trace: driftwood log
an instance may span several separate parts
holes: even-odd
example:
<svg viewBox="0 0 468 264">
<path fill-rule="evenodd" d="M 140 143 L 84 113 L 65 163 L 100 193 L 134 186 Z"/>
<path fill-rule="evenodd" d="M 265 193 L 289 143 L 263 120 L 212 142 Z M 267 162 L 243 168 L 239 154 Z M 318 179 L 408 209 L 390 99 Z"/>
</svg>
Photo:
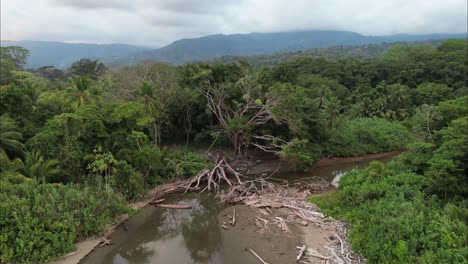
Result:
<svg viewBox="0 0 468 264">
<path fill-rule="evenodd" d="M 176 209 L 191 209 L 192 207 L 192 205 L 176 204 L 158 204 L 155 206 L 163 208 Z"/>
</svg>

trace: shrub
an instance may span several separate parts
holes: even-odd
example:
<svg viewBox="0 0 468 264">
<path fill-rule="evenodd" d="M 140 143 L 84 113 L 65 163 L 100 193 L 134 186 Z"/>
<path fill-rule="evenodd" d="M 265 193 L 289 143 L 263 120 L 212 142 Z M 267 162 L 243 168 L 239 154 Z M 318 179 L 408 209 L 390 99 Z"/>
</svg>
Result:
<svg viewBox="0 0 468 264">
<path fill-rule="evenodd" d="M 329 138 L 324 144 L 324 154 L 327 156 L 357 156 L 371 153 L 375 153 L 404 148 L 406 144 L 410 142 L 412 136 L 408 130 L 400 124 L 383 119 L 375 118 L 359 118 L 350 120 L 344 120 L 335 128 L 330 130 L 329 134 Z"/>
<path fill-rule="evenodd" d="M 343 217 L 351 224 L 349 238 L 354 250 L 364 255 L 369 263 L 465 263 L 468 257 L 467 245 L 468 241 L 466 220 L 468 215 L 465 202 L 458 205 L 449 204 L 445 206 L 435 197 L 428 196 L 424 191 L 424 176 L 400 171 L 402 167 L 395 163 L 391 163 L 387 166 L 379 162 L 374 162 L 365 170 L 356 170 L 349 173 L 342 178 L 338 192 L 310 198 L 322 208 L 324 212 L 339 217 Z"/>
<path fill-rule="evenodd" d="M 128 211 L 123 198 L 109 190 L 108 192 L 100 191 L 87 187 L 62 185 L 40 184 L 35 181 L 28 181 L 21 184 L 15 184 L 3 179 L 0 182 L 2 191 L 0 195 L 0 262 L 43 262 L 62 255 L 72 250 L 76 241 L 83 238 L 103 232 L 108 224 L 117 216 Z"/>
</svg>

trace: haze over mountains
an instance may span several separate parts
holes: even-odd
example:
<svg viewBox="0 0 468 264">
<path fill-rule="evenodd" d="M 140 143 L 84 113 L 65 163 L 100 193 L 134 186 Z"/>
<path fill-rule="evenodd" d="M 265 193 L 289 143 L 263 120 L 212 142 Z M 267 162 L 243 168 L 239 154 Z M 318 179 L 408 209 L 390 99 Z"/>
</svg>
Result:
<svg viewBox="0 0 468 264">
<path fill-rule="evenodd" d="M 2 40 L 2 46 L 9 46 L 14 45 L 26 48 L 31 52 L 27 67 L 34 68 L 42 66 L 54 66 L 60 68 L 67 67 L 73 62 L 81 58 L 92 58 L 99 59 L 109 65 L 120 66 L 135 64 L 148 60 L 152 60 L 177 64 L 194 61 L 210 60 L 228 55 L 235 56 L 261 55 L 304 50 L 345 45 L 359 46 L 360 45 L 402 41 L 406 42 L 423 41 L 434 39 L 467 38 L 467 33 L 453 34 L 433 34 L 417 35 L 403 34 L 383 36 L 367 36 L 352 32 L 344 31 L 303 31 L 296 32 L 258 33 L 225 35 L 221 34 L 211 35 L 199 38 L 178 40 L 164 47 L 153 49 L 137 46 L 122 44 L 75 44 L 59 42 L 27 41 L 10 41 Z"/>
<path fill-rule="evenodd" d="M 40 41 L 28 40 L 18 41 L 1 40 L 1 46 L 18 46 L 26 48 L 30 51 L 30 55 L 27 66 L 29 68 L 37 68 L 43 66 L 53 66 L 59 68 L 64 68 L 68 66 L 72 63 L 82 58 L 105 58 L 110 59 L 124 56 L 150 49 L 148 48 L 124 44 L 88 44 Z"/>
</svg>

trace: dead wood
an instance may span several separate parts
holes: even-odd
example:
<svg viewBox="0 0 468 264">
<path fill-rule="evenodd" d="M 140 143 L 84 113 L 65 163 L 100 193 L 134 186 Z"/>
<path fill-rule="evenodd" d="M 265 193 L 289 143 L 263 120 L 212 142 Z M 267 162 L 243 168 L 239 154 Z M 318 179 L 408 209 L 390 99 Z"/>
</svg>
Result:
<svg viewBox="0 0 468 264">
<path fill-rule="evenodd" d="M 151 205 L 155 205 L 163 202 L 164 201 L 165 201 L 164 197 L 163 199 L 158 199 L 154 200 L 149 203 Z"/>
<path fill-rule="evenodd" d="M 112 244 L 110 243 L 112 242 L 104 237 L 102 237 L 100 242 L 98 246 L 99 248 L 105 246 Z"/>
<path fill-rule="evenodd" d="M 301 247 L 297 247 L 299 250 L 296 260 L 297 263 L 300 259 L 301 259 L 304 254 L 306 250 L 306 246 L 304 245 Z"/>
<path fill-rule="evenodd" d="M 329 183 L 317 177 L 313 177 L 302 179 L 289 183 L 287 181 L 271 177 L 272 171 L 270 176 L 263 175 L 255 178 L 247 178 L 238 171 L 241 160 L 218 153 L 214 155 L 209 155 L 214 165 L 212 169 L 201 170 L 197 175 L 189 179 L 176 181 L 159 186 L 152 191 L 153 199 L 152 203 L 157 206 L 169 208 L 191 208 L 183 205 L 168 205 L 160 204 L 160 200 L 166 195 L 178 192 L 195 191 L 199 192 L 208 191 L 214 193 L 222 203 L 243 204 L 254 208 L 266 208 L 257 210 L 267 218 L 271 216 L 271 221 L 258 217 L 254 218 L 261 231 L 266 230 L 269 223 L 274 222 L 286 233 L 289 229 L 285 221 L 294 222 L 294 216 L 301 218 L 301 224 L 305 226 L 309 223 L 320 226 L 324 235 L 332 238 L 325 246 L 328 252 L 324 255 L 308 248 L 303 252 L 299 262 L 312 261 L 319 262 L 324 260 L 329 263 L 360 263 L 361 258 L 354 255 L 349 244 L 345 239 L 347 230 L 345 223 L 323 215 L 315 205 L 308 202 L 307 199 L 311 194 L 325 191 L 331 188 Z M 287 220 L 275 216 L 270 208 L 285 208 L 291 212 Z M 229 225 L 234 226 L 236 222 L 236 211 L 231 215 L 227 215 L 230 219 Z M 265 263 L 254 251 L 246 249 L 261 261 Z M 228 230 L 228 225 L 223 223 L 222 228 Z M 219 187 L 226 184 L 227 189 Z M 335 237 L 339 240 L 337 244 Z"/>
<path fill-rule="evenodd" d="M 157 207 L 159 207 L 173 209 L 191 209 L 192 207 L 191 205 L 177 204 L 156 204 Z"/>
<path fill-rule="evenodd" d="M 246 248 L 246 250 L 253 254 L 262 264 L 269 264 L 263 260 L 254 250 L 250 248 Z"/>
<path fill-rule="evenodd" d="M 234 208 L 231 222 L 232 227 L 233 226 L 234 226 L 236 222 L 236 211 Z"/>
</svg>

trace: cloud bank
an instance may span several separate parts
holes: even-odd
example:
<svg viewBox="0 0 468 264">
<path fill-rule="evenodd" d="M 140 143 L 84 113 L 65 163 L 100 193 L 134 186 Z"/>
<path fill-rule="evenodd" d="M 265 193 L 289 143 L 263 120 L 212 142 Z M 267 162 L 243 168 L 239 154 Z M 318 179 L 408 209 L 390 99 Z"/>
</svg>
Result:
<svg viewBox="0 0 468 264">
<path fill-rule="evenodd" d="M 326 29 L 352 31 L 367 35 L 384 35 L 400 33 L 422 34 L 427 33 L 456 33 L 467 32 L 467 0 L 356 0 L 352 1 L 346 0 L 227 0 L 221 1 L 201 0 L 22 0 L 1 0 L 1 38 L 13 40 L 25 39 L 99 43 L 128 43 L 155 47 L 164 45 L 181 38 L 190 38 L 219 33 L 230 34 L 236 33 L 288 31 Z"/>
</svg>

